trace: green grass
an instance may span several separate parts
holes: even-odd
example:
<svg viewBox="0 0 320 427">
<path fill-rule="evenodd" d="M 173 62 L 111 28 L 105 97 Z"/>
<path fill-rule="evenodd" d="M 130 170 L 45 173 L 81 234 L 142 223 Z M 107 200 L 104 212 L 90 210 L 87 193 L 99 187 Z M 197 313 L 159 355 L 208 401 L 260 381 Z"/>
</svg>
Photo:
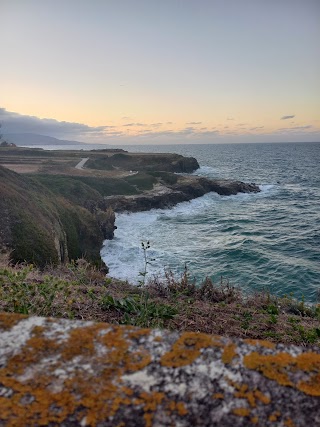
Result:
<svg viewBox="0 0 320 427">
<path fill-rule="evenodd" d="M 52 182 L 48 177 L 47 187 L 42 184 L 41 180 L 19 175 L 0 166 L 0 208 L 1 216 L 0 235 L 0 244 L 4 245 L 1 239 L 5 239 L 5 247 L 12 248 L 11 258 L 14 263 L 26 262 L 34 264 L 42 268 L 49 264 L 55 264 L 65 260 L 68 254 L 69 259 L 74 259 L 85 256 L 94 263 L 101 263 L 100 248 L 104 239 L 101 222 L 100 211 L 91 212 L 80 205 L 88 199 L 82 194 L 76 194 L 77 187 L 68 186 L 69 180 L 58 179 Z M 63 192 L 64 184 L 69 195 L 74 191 L 74 198 L 77 202 L 59 196 L 58 188 Z M 93 190 L 88 187 L 87 194 L 94 196 Z M 96 200 L 101 200 L 99 193 Z M 78 185 L 84 185 L 78 181 Z M 56 190 L 58 195 L 53 194 Z"/>
<path fill-rule="evenodd" d="M 186 271 L 178 280 L 169 273 L 165 279 L 154 279 L 139 288 L 111 278 L 106 278 L 104 273 L 81 258 L 80 260 L 58 267 L 49 266 L 43 272 L 29 265 L 11 267 L 0 261 L 0 311 L 37 315 L 93 320 L 121 324 L 128 324 L 144 327 L 157 327 L 175 330 L 186 330 L 256 339 L 268 339 L 275 342 L 291 343 L 303 345 L 320 345 L 320 317 L 317 306 L 308 306 L 308 315 L 290 315 L 290 305 L 286 305 L 285 299 L 262 293 L 246 296 L 226 282 L 216 285 L 207 279 L 201 284 L 196 285 L 191 281 Z M 270 321 L 272 315 L 276 317 L 277 323 Z"/>
</svg>

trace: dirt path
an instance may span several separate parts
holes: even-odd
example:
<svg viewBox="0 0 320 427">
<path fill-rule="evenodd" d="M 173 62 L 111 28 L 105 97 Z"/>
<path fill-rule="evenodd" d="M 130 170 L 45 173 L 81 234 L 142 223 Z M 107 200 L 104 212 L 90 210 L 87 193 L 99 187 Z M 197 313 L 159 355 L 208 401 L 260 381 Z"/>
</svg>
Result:
<svg viewBox="0 0 320 427">
<path fill-rule="evenodd" d="M 84 158 L 74 167 L 77 169 L 81 169 L 79 170 L 83 169 L 83 167 L 88 160 L 90 159 L 88 158 Z"/>
</svg>

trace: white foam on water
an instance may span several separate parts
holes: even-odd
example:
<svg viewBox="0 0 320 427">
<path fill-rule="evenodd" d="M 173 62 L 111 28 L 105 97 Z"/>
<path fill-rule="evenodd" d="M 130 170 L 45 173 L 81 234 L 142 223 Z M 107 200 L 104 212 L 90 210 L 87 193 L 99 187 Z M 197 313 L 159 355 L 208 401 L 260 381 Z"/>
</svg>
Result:
<svg viewBox="0 0 320 427">
<path fill-rule="evenodd" d="M 276 187 L 276 185 L 274 184 L 262 184 L 260 185 L 259 186 L 259 187 L 262 193 L 263 192 L 267 192 Z"/>
<path fill-rule="evenodd" d="M 100 254 L 108 267 L 111 276 L 137 284 L 142 278 L 141 273 L 145 269 L 143 251 L 140 243 L 149 241 L 151 246 L 147 252 L 148 260 L 154 259 L 147 267 L 149 278 L 154 274 L 162 275 L 165 268 L 179 271 L 186 261 L 195 258 L 194 254 L 214 246 L 222 249 L 232 243 L 241 244 L 234 235 L 221 235 L 219 229 L 215 235 L 214 224 L 203 224 L 203 219 L 211 217 L 213 212 L 234 204 L 236 211 L 238 204 L 253 200 L 257 197 L 266 196 L 275 185 L 267 184 L 261 186 L 261 193 L 242 193 L 232 196 L 221 196 L 213 192 L 187 202 L 180 203 L 171 209 L 155 209 L 144 212 L 117 214 L 115 236 L 114 240 L 106 240 Z M 199 235 L 193 236 L 194 227 L 198 227 Z M 207 227 L 210 227 L 209 236 Z"/>
<path fill-rule="evenodd" d="M 215 168 L 208 166 L 200 166 L 197 170 L 192 173 L 192 175 L 197 175 L 201 176 L 210 177 L 217 176 L 217 171 Z"/>
</svg>

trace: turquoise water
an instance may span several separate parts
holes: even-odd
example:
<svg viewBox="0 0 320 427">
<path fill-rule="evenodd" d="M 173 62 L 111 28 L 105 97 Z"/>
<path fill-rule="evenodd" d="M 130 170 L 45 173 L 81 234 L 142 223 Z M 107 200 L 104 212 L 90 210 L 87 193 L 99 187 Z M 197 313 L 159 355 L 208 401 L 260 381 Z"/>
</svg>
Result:
<svg viewBox="0 0 320 427">
<path fill-rule="evenodd" d="M 106 241 L 101 253 L 110 270 L 110 275 L 135 282 L 139 281 L 139 272 L 143 270 L 143 253 L 140 242 L 150 240 L 151 248 L 148 252 L 149 259 L 155 259 L 148 267 L 148 276 L 163 274 L 165 268 L 178 274 L 182 272 L 186 263 L 191 276 L 200 281 L 208 276 L 218 283 L 222 277 L 245 290 L 267 289 L 274 293 L 281 294 L 292 292 L 299 299 L 303 293 L 307 301 L 315 301 L 320 288 L 320 144 L 311 143 L 297 144 L 239 144 L 217 145 L 131 146 L 129 151 L 175 152 L 197 158 L 201 166 L 194 174 L 215 178 L 228 178 L 258 183 L 262 191 L 258 194 L 244 194 L 228 197 L 211 193 L 190 202 L 182 203 L 169 210 L 154 210 L 147 212 L 117 215 L 116 223 L 117 227 L 114 241 Z"/>
</svg>

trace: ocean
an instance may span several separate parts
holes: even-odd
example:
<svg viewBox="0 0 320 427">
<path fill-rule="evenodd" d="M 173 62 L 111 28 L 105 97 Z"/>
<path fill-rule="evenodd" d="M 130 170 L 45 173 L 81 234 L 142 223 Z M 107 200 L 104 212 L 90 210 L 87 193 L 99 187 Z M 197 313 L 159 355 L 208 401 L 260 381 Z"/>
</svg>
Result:
<svg viewBox="0 0 320 427">
<path fill-rule="evenodd" d="M 207 276 L 217 283 L 223 279 L 247 292 L 266 290 L 278 295 L 291 294 L 310 302 L 317 302 L 320 290 L 320 143 L 289 143 L 267 144 L 248 144 L 139 146 L 121 147 L 131 151 L 160 152 L 172 152 L 195 157 L 201 166 L 194 174 L 211 178 L 235 179 L 258 184 L 262 191 L 257 194 L 241 194 L 234 196 L 220 196 L 212 192 L 189 202 L 181 203 L 171 209 L 117 215 L 115 237 L 111 242 L 106 240 L 100 254 L 110 269 L 110 275 L 136 283 L 141 279 L 140 272 L 144 271 L 143 251 L 140 243 L 150 241 L 150 247 L 147 251 L 147 280 L 155 275 L 163 276 L 165 271 L 172 271 L 178 278 L 186 267 L 191 279 L 200 284 Z"/>
</svg>

